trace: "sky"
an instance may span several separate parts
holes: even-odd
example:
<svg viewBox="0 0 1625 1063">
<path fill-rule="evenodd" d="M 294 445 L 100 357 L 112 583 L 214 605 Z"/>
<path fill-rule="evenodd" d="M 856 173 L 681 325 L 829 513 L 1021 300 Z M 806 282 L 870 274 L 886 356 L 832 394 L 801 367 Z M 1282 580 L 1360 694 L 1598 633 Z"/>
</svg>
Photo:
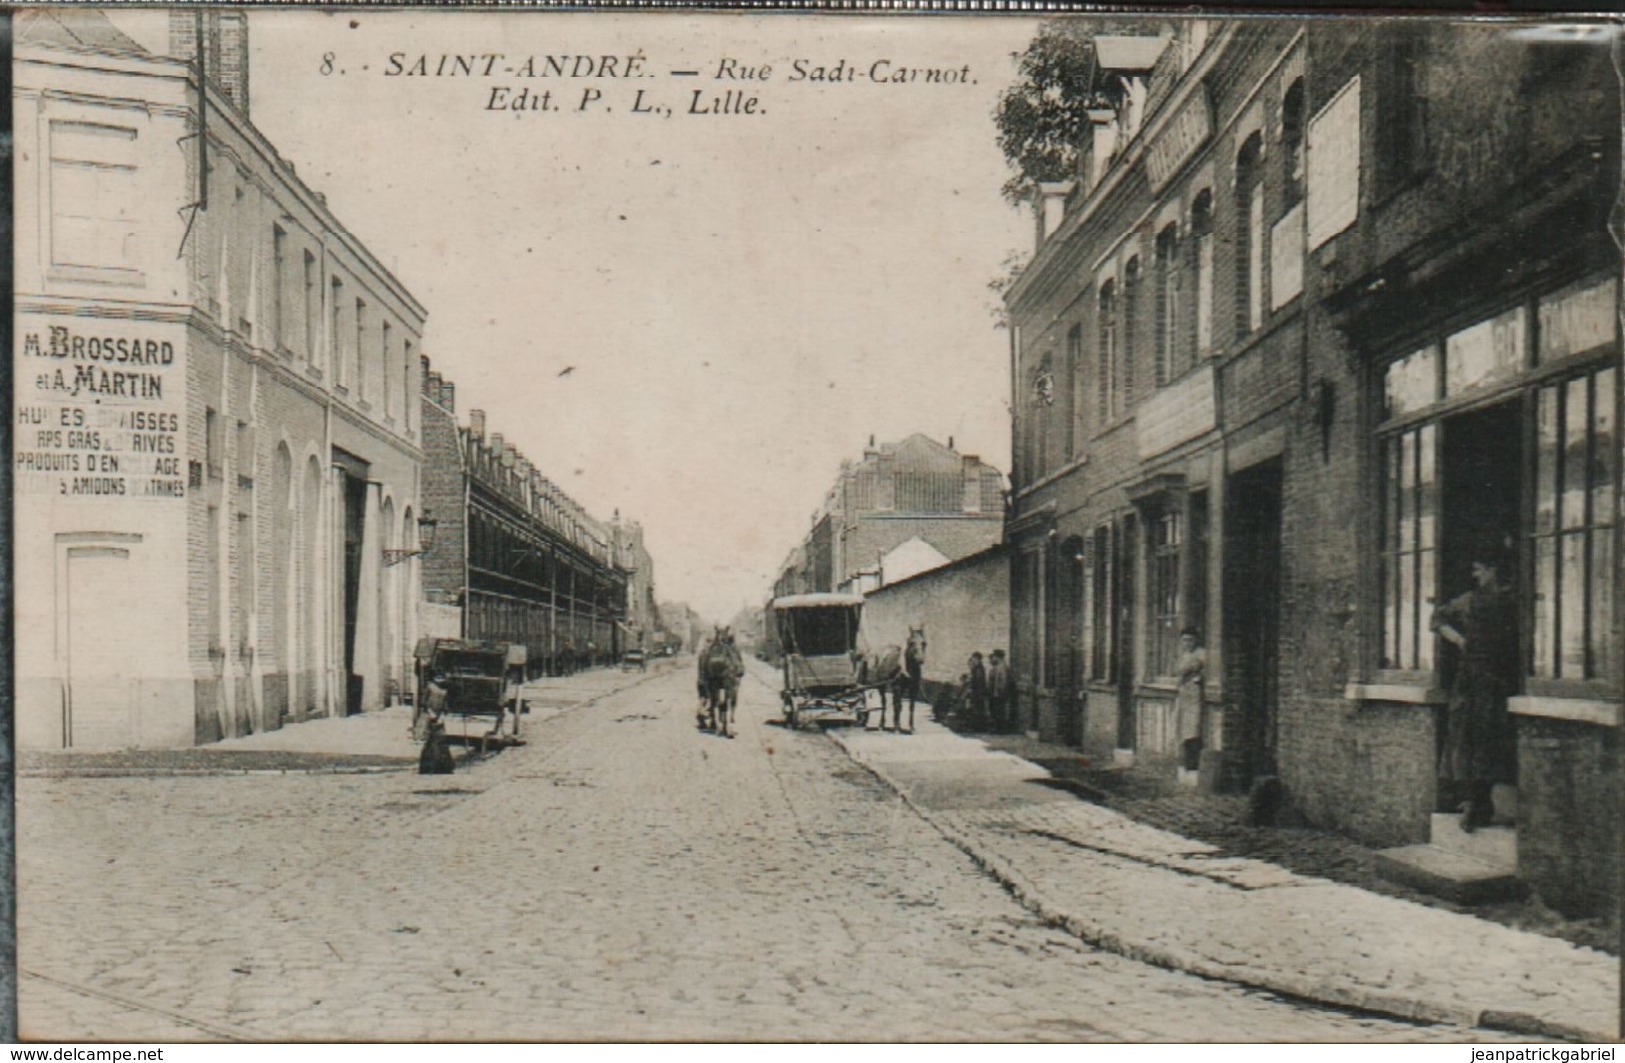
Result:
<svg viewBox="0 0 1625 1063">
<path fill-rule="evenodd" d="M 473 407 L 596 517 L 618 512 L 644 525 L 660 600 L 685 600 L 712 620 L 765 600 L 779 566 L 804 534 L 845 458 L 858 459 L 870 435 L 888 441 L 919 431 L 1008 469 L 1008 334 L 996 326 L 989 284 L 1008 255 L 1031 247 L 1032 221 L 998 194 L 1009 172 L 996 144 L 991 111 L 1037 23 L 1021 19 L 751 15 L 390 12 L 322 14 L 279 10 L 250 14 L 252 119 L 343 221 L 429 310 L 424 350 L 456 386 L 460 419 Z M 639 79 L 520 78 L 507 74 L 531 55 L 642 56 Z M 815 69 L 868 71 L 878 59 L 895 69 L 969 70 L 963 84 L 813 80 Z M 457 54 L 502 53 L 492 77 L 389 76 Z M 496 87 L 553 91 L 551 112 L 489 110 Z M 756 99 L 757 114 L 688 114 L 696 90 L 704 105 L 729 88 Z M 717 78 L 727 59 L 735 72 L 771 65 L 767 81 Z M 646 108 L 671 107 L 672 114 L 632 112 L 639 88 Z M 581 110 L 585 88 L 604 95 Z"/>
</svg>

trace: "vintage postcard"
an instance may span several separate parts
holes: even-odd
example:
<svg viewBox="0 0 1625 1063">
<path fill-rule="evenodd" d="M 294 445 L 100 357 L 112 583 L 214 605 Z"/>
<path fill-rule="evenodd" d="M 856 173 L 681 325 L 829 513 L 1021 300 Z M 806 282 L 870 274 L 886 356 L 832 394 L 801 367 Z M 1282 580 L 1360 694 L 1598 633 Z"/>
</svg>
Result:
<svg viewBox="0 0 1625 1063">
<path fill-rule="evenodd" d="M 1620 63 L 1616 22 L 1125 15 L 1058 17 L 69 6 L 12 9 L 13 415 L 18 1037 L 46 1041 L 1478 1041 L 1618 1038 L 1621 825 Z"/>
</svg>

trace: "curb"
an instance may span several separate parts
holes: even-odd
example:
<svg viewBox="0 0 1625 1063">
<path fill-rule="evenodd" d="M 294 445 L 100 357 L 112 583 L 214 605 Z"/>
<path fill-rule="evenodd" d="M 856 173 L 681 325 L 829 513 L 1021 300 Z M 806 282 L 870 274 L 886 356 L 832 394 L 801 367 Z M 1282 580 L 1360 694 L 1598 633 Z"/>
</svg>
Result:
<svg viewBox="0 0 1625 1063">
<path fill-rule="evenodd" d="M 1617 1039 L 1610 1031 L 1590 1030 L 1520 1011 L 1487 1009 L 1439 1003 L 1336 982 L 1319 981 L 1274 971 L 1262 971 L 1218 963 L 1195 951 L 1125 939 L 1100 923 L 1068 911 L 1052 901 L 1019 870 L 915 801 L 903 787 L 874 765 L 858 757 L 837 731 L 825 730 L 852 761 L 886 785 L 912 810 L 1010 892 L 1017 902 L 1050 925 L 1090 945 L 1137 962 L 1313 1003 L 1414 1021 L 1482 1029 L 1588 1043 L 1612 1043 Z"/>
</svg>

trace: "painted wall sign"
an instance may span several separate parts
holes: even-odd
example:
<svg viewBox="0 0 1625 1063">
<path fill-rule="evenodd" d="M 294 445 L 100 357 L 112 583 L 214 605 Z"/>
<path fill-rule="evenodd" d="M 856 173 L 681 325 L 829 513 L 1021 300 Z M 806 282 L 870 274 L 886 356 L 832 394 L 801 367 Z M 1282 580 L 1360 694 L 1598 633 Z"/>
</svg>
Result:
<svg viewBox="0 0 1625 1063">
<path fill-rule="evenodd" d="M 127 322 L 39 321 L 24 319 L 20 324 L 15 362 L 16 400 L 13 464 L 18 493 L 70 499 L 124 498 L 179 499 L 187 494 L 183 426 L 185 403 L 184 371 L 175 342 L 151 326 Z"/>
</svg>

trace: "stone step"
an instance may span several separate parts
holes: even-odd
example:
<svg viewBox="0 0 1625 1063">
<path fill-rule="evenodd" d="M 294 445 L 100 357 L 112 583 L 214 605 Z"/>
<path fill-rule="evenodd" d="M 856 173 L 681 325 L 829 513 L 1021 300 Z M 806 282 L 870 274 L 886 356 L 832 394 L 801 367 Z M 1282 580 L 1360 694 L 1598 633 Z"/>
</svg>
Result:
<svg viewBox="0 0 1625 1063">
<path fill-rule="evenodd" d="M 1463 904 L 1479 904 L 1515 898 L 1523 894 L 1523 887 L 1510 868 L 1484 862 L 1462 854 L 1430 845 L 1412 845 L 1379 851 L 1374 854 L 1374 869 L 1384 878 Z"/>
<path fill-rule="evenodd" d="M 1514 874 L 1517 866 L 1517 837 L 1515 828 L 1503 826 L 1485 826 L 1468 833 L 1461 828 L 1459 814 L 1435 814 L 1431 816 L 1430 833 L 1430 844 L 1435 847 L 1457 853 L 1503 869 Z"/>
</svg>

